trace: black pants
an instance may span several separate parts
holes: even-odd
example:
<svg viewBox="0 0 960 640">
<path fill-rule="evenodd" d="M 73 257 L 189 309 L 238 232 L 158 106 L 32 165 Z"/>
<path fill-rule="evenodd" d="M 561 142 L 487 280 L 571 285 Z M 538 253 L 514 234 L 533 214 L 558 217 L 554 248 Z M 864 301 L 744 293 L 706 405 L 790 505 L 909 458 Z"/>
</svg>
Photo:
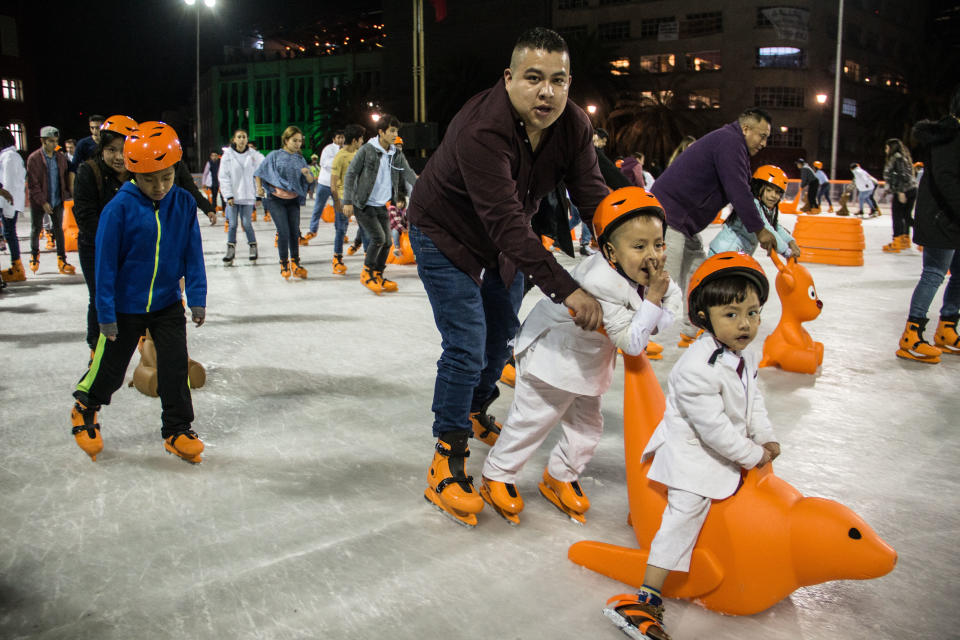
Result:
<svg viewBox="0 0 960 640">
<path fill-rule="evenodd" d="M 359 224 L 369 239 L 369 244 L 366 250 L 364 265 L 373 271 L 384 271 L 391 244 L 388 213 L 385 206 L 366 206 L 361 208 L 355 208 L 355 215 Z"/>
<path fill-rule="evenodd" d="M 892 194 L 892 203 L 891 207 L 893 230 L 893 236 L 908 235 L 912 223 L 911 216 L 913 205 L 917 195 L 917 189 L 913 188 L 905 192 L 906 199 L 906 203 L 901 203 L 896 194 Z"/>
<path fill-rule="evenodd" d="M 56 245 L 58 256 L 65 259 L 66 256 L 65 251 L 64 238 L 62 226 L 63 207 L 62 203 L 54 207 L 51 214 L 52 226 L 52 231 Z M 43 222 L 44 212 L 43 208 L 36 208 L 31 206 L 31 253 L 33 257 L 37 257 L 39 253 L 39 235 L 43 227 Z"/>
<path fill-rule="evenodd" d="M 157 354 L 158 391 L 161 401 L 162 437 L 166 438 L 189 428 L 195 417 L 188 382 L 188 360 L 186 338 L 186 320 L 182 304 L 178 302 L 161 310 L 142 314 L 117 314 L 118 335 L 113 342 L 100 335 L 92 365 L 77 385 L 73 396 L 88 406 L 109 405 L 113 393 L 122 386 L 128 365 L 141 337 L 149 329 L 155 345 Z"/>
<path fill-rule="evenodd" d="M 96 308 L 95 261 L 95 245 L 93 241 L 86 241 L 82 232 L 78 240 L 78 254 L 79 264 L 88 289 L 87 327 L 86 338 L 87 343 L 91 350 L 96 349 L 100 333 Z"/>
</svg>

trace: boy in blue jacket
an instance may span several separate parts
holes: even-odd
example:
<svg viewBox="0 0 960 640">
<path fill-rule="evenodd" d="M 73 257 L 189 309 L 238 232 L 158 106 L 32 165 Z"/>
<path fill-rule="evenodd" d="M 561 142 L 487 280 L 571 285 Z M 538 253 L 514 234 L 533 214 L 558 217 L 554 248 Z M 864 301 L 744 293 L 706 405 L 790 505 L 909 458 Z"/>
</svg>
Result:
<svg viewBox="0 0 960 640">
<path fill-rule="evenodd" d="M 90 367 L 77 385 L 71 416 L 76 443 L 94 460 L 103 447 L 97 413 L 102 405 L 109 404 L 112 394 L 122 386 L 126 369 L 142 335 L 149 329 L 157 349 L 158 392 L 161 399 L 161 433 L 166 450 L 192 463 L 200 463 L 204 445 L 191 428 L 194 415 L 188 380 L 188 363 L 185 319 L 179 282 L 184 277 L 193 322 L 199 327 L 205 320 L 206 277 L 195 200 L 187 191 L 174 185 L 175 166 L 182 156 L 181 145 L 173 128 L 161 122 L 146 122 L 127 137 L 124 146 L 124 165 L 136 178 L 124 184 L 100 215 L 96 241 L 96 302 L 101 334 Z"/>
</svg>

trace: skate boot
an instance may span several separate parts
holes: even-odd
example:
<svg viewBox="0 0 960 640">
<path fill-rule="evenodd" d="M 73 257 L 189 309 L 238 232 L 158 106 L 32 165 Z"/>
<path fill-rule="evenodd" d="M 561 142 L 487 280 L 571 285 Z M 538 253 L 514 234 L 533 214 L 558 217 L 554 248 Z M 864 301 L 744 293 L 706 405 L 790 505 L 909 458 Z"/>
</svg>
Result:
<svg viewBox="0 0 960 640">
<path fill-rule="evenodd" d="M 663 356 L 662 354 L 663 350 L 663 346 L 653 341 L 649 341 L 645 350 L 647 356 L 649 360 L 662 360 Z"/>
<path fill-rule="evenodd" d="M 38 271 L 39 265 L 39 259 L 38 255 L 33 255 L 30 259 L 28 264 L 30 269 L 35 273 Z"/>
<path fill-rule="evenodd" d="M 284 260 L 280 262 L 281 268 L 281 275 L 283 278 L 288 279 L 291 277 L 291 270 L 288 261 Z"/>
<path fill-rule="evenodd" d="M 345 275 L 347 272 L 347 267 L 343 262 L 341 254 L 334 254 L 332 262 L 332 270 L 333 274 L 340 275 Z"/>
<path fill-rule="evenodd" d="M 906 359 L 911 359 L 921 362 L 934 364 L 940 362 L 941 350 L 928 343 L 923 337 L 923 332 L 928 321 L 926 318 L 919 319 L 909 318 L 899 342 L 899 348 L 896 352 L 896 356 Z"/>
<path fill-rule="evenodd" d="M 372 273 L 368 267 L 364 266 L 361 275 L 361 281 L 363 285 L 378 295 L 382 294 L 383 290 L 382 286 L 376 278 L 374 273 Z"/>
<path fill-rule="evenodd" d="M 427 473 L 428 487 L 425 491 L 425 498 L 458 523 L 468 527 L 474 527 L 477 523 L 477 513 L 483 509 L 483 500 L 474 489 L 472 476 L 465 476 L 465 459 L 470 456 L 467 444 L 469 430 L 448 431 L 438 439 L 433 459 Z"/>
<path fill-rule="evenodd" d="M 309 244 L 309 237 L 303 236 L 298 237 L 298 242 L 299 246 L 308 246 Z"/>
<path fill-rule="evenodd" d="M 59 273 L 66 275 L 74 275 L 76 270 L 75 267 L 67 263 L 65 257 L 58 257 L 58 269 Z"/>
<path fill-rule="evenodd" d="M 299 258 L 292 259 L 293 265 L 293 276 L 306 280 L 308 272 L 305 268 L 301 266 Z"/>
<path fill-rule="evenodd" d="M 2 277 L 5 282 L 18 282 L 26 280 L 25 272 L 20 258 L 12 261 L 10 268 L 2 271 Z"/>
<path fill-rule="evenodd" d="M 944 353 L 949 354 L 960 355 L 960 336 L 957 331 L 958 320 L 960 316 L 955 315 L 947 317 L 941 316 L 934 338 L 934 345 Z"/>
<path fill-rule="evenodd" d="M 398 286 L 396 282 L 390 280 L 383 277 L 383 271 L 374 271 L 374 277 L 376 278 L 384 292 L 395 292 L 398 290 Z"/>
<path fill-rule="evenodd" d="M 278 247 L 278 238 L 279 238 L 278 234 L 275 234 L 275 240 L 274 244 L 275 248 Z"/>
<path fill-rule="evenodd" d="M 586 523 L 584 514 L 590 507 L 590 503 L 576 480 L 569 482 L 563 482 L 552 477 L 546 468 L 543 474 L 543 480 L 539 483 L 538 488 L 543 496 L 561 511 L 570 517 L 572 521 L 582 524 Z"/>
<path fill-rule="evenodd" d="M 46 250 L 54 250 L 56 247 L 54 239 L 51 232 L 49 230 L 46 234 Z"/>
<path fill-rule="evenodd" d="M 257 212 L 255 208 L 252 212 L 251 217 L 251 221 L 257 221 Z"/>
<path fill-rule="evenodd" d="M 515 387 L 516 381 L 516 371 L 515 364 L 511 356 L 511 360 L 505 365 L 500 377 L 499 381 L 504 384 L 511 387 Z"/>
<path fill-rule="evenodd" d="M 704 332 L 700 328 L 694 336 L 690 336 L 682 332 L 680 334 L 680 339 L 677 346 L 680 348 L 687 348 Z"/>
<path fill-rule="evenodd" d="M 232 264 L 236 254 L 235 247 L 235 243 L 227 243 L 227 250 L 225 255 L 222 259 L 223 262 L 228 265 Z"/>
<path fill-rule="evenodd" d="M 312 232 L 308 232 L 305 236 L 303 236 L 301 244 L 306 246 L 309 242 L 311 240 L 317 236 L 317 233 L 310 231 Z"/>
<path fill-rule="evenodd" d="M 482 477 L 480 494 L 484 501 L 488 504 L 502 517 L 512 525 L 519 524 L 519 514 L 525 505 L 514 484 L 495 481 Z"/>
<path fill-rule="evenodd" d="M 227 233 L 229 232 L 229 220 L 225 220 L 224 227 L 224 232 Z"/>
<path fill-rule="evenodd" d="M 909 234 L 903 234 L 905 235 L 898 236 L 897 239 L 899 242 L 899 248 L 902 250 L 907 250 L 911 249 L 912 245 L 911 240 Z"/>
<path fill-rule="evenodd" d="M 663 615 L 664 609 L 661 597 L 645 587 L 635 594 L 620 594 L 609 599 L 603 613 L 609 619 L 626 635 L 637 640 L 671 640 L 663 627 Z"/>
<path fill-rule="evenodd" d="M 253 262 L 258 259 L 258 250 L 256 241 L 249 244 L 249 261 Z"/>
<path fill-rule="evenodd" d="M 100 431 L 100 426 L 97 420 L 97 413 L 100 407 L 88 407 L 78 400 L 74 405 L 71 412 L 72 432 L 79 447 L 91 457 L 92 461 L 96 461 L 96 456 L 103 450 L 103 443 Z"/>
<path fill-rule="evenodd" d="M 499 389 L 495 387 L 493 395 L 483 404 L 479 410 L 470 413 L 471 426 L 475 437 L 482 442 L 492 447 L 500 435 L 502 428 L 502 424 L 496 421 L 495 417 L 487 413 L 490 406 L 500 395 Z"/>
<path fill-rule="evenodd" d="M 347 249 L 347 254 L 352 255 L 356 254 L 360 247 L 361 243 L 358 236 L 357 240 Z"/>
<path fill-rule="evenodd" d="M 900 252 L 902 248 L 900 240 L 900 236 L 895 236 L 890 243 L 882 246 L 882 251 L 889 253 L 896 253 Z"/>
<path fill-rule="evenodd" d="M 200 454 L 204 451 L 204 445 L 195 432 L 189 428 L 164 439 L 164 447 L 168 452 L 177 456 L 193 464 L 199 463 L 203 460 Z"/>
<path fill-rule="evenodd" d="M 268 222 L 272 221 L 269 211 L 265 211 L 264 214 L 263 220 L 264 222 Z"/>
</svg>

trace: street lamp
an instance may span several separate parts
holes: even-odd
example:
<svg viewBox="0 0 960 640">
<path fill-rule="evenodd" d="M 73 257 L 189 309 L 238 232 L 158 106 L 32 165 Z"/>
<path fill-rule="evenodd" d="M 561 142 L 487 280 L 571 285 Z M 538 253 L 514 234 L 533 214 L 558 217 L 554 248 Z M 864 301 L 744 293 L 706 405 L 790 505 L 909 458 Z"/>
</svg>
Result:
<svg viewBox="0 0 960 640">
<path fill-rule="evenodd" d="M 196 140 L 198 168 L 202 158 L 201 133 L 201 116 L 200 93 L 200 7 L 196 0 L 183 0 L 188 6 L 192 6 L 196 5 L 196 106 L 197 110 L 196 133 Z M 215 6 L 216 0 L 203 0 L 203 4 L 212 9 Z"/>
<path fill-rule="evenodd" d="M 587 112 L 592 116 L 593 115 L 597 112 L 597 106 L 593 104 L 589 104 L 586 108 Z"/>
<path fill-rule="evenodd" d="M 817 94 L 816 95 L 816 100 L 818 104 L 823 105 L 825 104 L 829 96 L 825 93 L 819 93 Z"/>
</svg>

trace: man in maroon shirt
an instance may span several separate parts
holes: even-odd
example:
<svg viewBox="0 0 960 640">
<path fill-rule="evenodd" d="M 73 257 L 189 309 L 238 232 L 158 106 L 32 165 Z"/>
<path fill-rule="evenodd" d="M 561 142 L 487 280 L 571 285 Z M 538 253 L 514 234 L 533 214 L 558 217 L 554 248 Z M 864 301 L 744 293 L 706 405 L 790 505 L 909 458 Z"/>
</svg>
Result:
<svg viewBox="0 0 960 640">
<path fill-rule="evenodd" d="M 509 341 L 516 335 L 524 275 L 555 302 L 567 305 L 581 329 L 592 331 L 602 325 L 602 312 L 598 302 L 581 288 L 544 247 L 530 224 L 542 198 L 562 181 L 588 224 L 598 203 L 609 191 L 602 180 L 592 142 L 593 130 L 587 115 L 567 98 L 571 78 L 569 56 L 565 41 L 553 31 L 537 27 L 524 33 L 517 42 L 502 81 L 468 101 L 452 121 L 441 144 L 422 172 L 408 208 L 411 242 L 442 340 L 443 353 L 439 361 L 433 404 L 436 453 L 428 473 L 427 499 L 462 523 L 472 527 L 483 504 L 464 469 L 471 427 L 490 445 L 500 431 L 487 409 L 498 394 L 496 382 L 510 353 Z"/>
</svg>

